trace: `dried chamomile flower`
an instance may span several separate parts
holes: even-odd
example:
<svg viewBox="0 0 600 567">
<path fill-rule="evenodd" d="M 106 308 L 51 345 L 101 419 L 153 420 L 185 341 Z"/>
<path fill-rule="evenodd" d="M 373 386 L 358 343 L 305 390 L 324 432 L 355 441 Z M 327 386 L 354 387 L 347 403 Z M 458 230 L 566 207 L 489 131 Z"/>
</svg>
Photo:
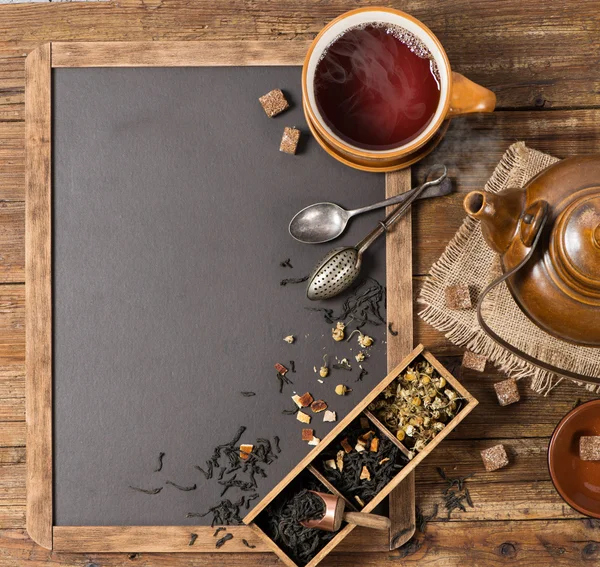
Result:
<svg viewBox="0 0 600 567">
<path fill-rule="evenodd" d="M 283 338 L 284 341 L 290 344 L 294 343 L 295 339 L 296 338 L 292 335 L 289 335 Z"/>
<path fill-rule="evenodd" d="M 346 386 L 342 384 L 340 384 L 335 387 L 335 393 L 338 395 L 343 396 L 352 391 L 351 389 Z"/>
<path fill-rule="evenodd" d="M 340 342 L 344 340 L 345 336 L 345 324 L 342 322 L 337 322 L 336 327 L 332 329 L 332 337 L 336 342 Z"/>
<path fill-rule="evenodd" d="M 361 351 L 355 355 L 355 358 L 357 362 L 363 362 L 365 359 L 365 354 Z"/>
<path fill-rule="evenodd" d="M 354 333 L 358 333 L 358 341 L 359 345 L 363 348 L 367 348 L 373 345 L 374 340 L 372 337 L 365 335 L 358 329 L 355 329 L 350 335 L 347 340 L 348 341 L 351 339 L 354 334 Z"/>
<path fill-rule="evenodd" d="M 323 378 L 327 377 L 329 373 L 329 369 L 327 365 L 327 355 L 326 353 L 323 357 L 323 364 L 320 368 L 319 371 L 319 375 Z"/>
</svg>

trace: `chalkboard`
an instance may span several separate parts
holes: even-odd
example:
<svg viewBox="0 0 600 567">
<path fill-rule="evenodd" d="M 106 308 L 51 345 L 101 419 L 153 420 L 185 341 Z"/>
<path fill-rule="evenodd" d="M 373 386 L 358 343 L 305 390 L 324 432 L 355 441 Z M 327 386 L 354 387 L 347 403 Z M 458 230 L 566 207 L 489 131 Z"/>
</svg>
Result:
<svg viewBox="0 0 600 567">
<path fill-rule="evenodd" d="M 281 279 L 303 277 L 331 247 L 357 243 L 383 216 L 382 211 L 355 219 L 340 241 L 320 246 L 301 245 L 289 236 L 287 226 L 294 213 L 310 203 L 326 200 L 353 208 L 385 198 L 383 175 L 357 172 L 334 161 L 310 138 L 301 109 L 300 67 L 204 67 L 200 68 L 156 68 L 54 69 L 52 80 L 52 187 L 54 517 L 56 526 L 210 524 L 211 516 L 186 518 L 186 514 L 203 512 L 220 501 L 218 478 L 207 480 L 193 465 L 203 466 L 217 445 L 231 440 L 239 426 L 248 427 L 240 442 L 279 436 L 282 451 L 275 462 L 265 467 L 267 478 L 257 478 L 257 493 L 264 496 L 312 448 L 300 439 L 302 424 L 281 410 L 294 408 L 291 394 L 309 392 L 343 417 L 386 373 L 385 326 L 363 328 L 377 340 L 363 366 L 369 373 L 360 382 L 356 335 L 350 342 L 335 343 L 323 314 L 305 308 L 326 306 L 338 311 L 345 297 L 316 305 L 305 298 L 305 283 L 281 285 Z M 257 98 L 274 88 L 282 88 L 293 108 L 275 118 L 267 117 Z M 385 285 L 385 238 L 370 248 L 363 272 Z M 278 152 L 284 126 L 295 126 L 303 130 L 298 156 Z M 330 365 L 347 356 L 353 371 L 332 369 L 321 385 L 313 368 L 322 366 L 325 353 Z M 296 371 L 281 394 L 274 364 L 278 362 L 290 368 L 293 359 Z M 311 426 L 321 438 L 336 424 L 322 422 L 323 414 L 313 414 Z M 344 398 L 336 395 L 333 388 L 342 382 L 354 390 Z M 129 487 L 162 488 L 161 493 L 148 496 Z M 244 493 L 233 487 L 225 496 L 235 501 Z M 188 486 L 196 484 L 196 490 L 181 491 L 165 481 Z M 162 471 L 155 472 L 160 452 L 164 452 Z M 293 345 L 282 341 L 287 334 L 297 337 Z M 288 257 L 292 267 L 280 266 Z M 257 393 L 245 398 L 242 391 Z"/>
</svg>

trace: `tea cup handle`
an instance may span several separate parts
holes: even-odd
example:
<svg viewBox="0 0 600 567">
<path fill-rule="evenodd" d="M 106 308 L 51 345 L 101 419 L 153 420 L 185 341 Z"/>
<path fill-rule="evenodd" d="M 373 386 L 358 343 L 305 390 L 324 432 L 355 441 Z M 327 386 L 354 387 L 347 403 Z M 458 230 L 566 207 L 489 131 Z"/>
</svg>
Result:
<svg viewBox="0 0 600 567">
<path fill-rule="evenodd" d="M 450 95 L 450 103 L 448 112 L 446 117 L 451 118 L 455 116 L 480 112 L 492 112 L 496 104 L 496 95 L 490 90 L 475 83 L 459 73 L 452 72 L 452 83 Z"/>
</svg>

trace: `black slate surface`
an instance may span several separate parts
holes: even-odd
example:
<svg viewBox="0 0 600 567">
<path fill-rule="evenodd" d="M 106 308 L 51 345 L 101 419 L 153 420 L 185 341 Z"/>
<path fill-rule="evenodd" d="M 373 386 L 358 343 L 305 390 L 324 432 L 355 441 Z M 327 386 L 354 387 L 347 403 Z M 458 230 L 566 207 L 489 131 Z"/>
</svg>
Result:
<svg viewBox="0 0 600 567">
<path fill-rule="evenodd" d="M 283 451 L 258 484 L 262 498 L 311 448 L 300 440 L 301 423 L 280 411 L 294 407 L 290 395 L 307 391 L 327 401 L 341 419 L 386 373 L 384 327 L 368 329 L 378 340 L 365 364 L 370 374 L 360 383 L 354 383 L 359 371 L 352 357 L 357 351 L 356 342 L 336 344 L 320 314 L 306 311 L 305 284 L 280 286 L 281 278 L 304 276 L 331 246 L 357 243 L 384 214 L 380 211 L 355 219 L 344 236 L 330 245 L 310 246 L 297 243 L 286 232 L 293 213 L 312 202 L 330 200 L 352 208 L 384 198 L 384 176 L 353 171 L 332 159 L 309 137 L 300 105 L 300 68 L 54 69 L 53 110 L 54 442 L 55 521 L 57 525 L 170 525 L 210 523 L 210 517 L 186 519 L 186 512 L 202 512 L 219 501 L 220 486 L 192 468 L 209 458 L 215 445 L 229 441 L 241 424 L 248 427 L 241 442 L 279 435 Z M 294 108 L 272 120 L 266 116 L 256 99 L 273 88 L 284 88 Z M 325 354 L 352 359 L 353 373 L 333 369 L 322 385 L 313 371 Z M 385 283 L 385 244 L 383 238 L 370 249 L 364 272 Z M 304 131 L 300 155 L 292 156 L 278 152 L 283 127 L 296 125 Z M 292 385 L 279 394 L 274 362 L 288 366 L 291 359 L 297 363 Z M 324 424 L 320 413 L 311 425 L 322 438 L 334 424 Z M 156 496 L 136 493 L 128 485 L 165 488 Z M 344 398 L 334 395 L 334 385 L 344 382 L 355 390 Z M 167 479 L 183 485 L 197 483 L 197 490 L 184 493 L 165 483 Z M 154 472 L 159 452 L 165 452 L 163 471 Z M 292 346 L 281 340 L 290 333 L 298 338 Z M 233 488 L 225 495 L 235 501 L 241 493 Z M 242 398 L 239 391 L 256 391 L 256 397 Z M 279 266 L 288 257 L 294 269 Z"/>
</svg>

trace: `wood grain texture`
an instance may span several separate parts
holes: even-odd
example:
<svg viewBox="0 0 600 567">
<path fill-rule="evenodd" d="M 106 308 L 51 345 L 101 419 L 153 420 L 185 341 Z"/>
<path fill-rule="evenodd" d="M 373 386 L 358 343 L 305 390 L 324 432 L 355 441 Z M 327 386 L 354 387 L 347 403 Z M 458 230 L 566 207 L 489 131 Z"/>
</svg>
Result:
<svg viewBox="0 0 600 567">
<path fill-rule="evenodd" d="M 26 126 L 25 131 L 27 168 L 25 181 L 26 187 L 26 216 L 25 235 L 26 257 L 26 377 L 27 451 L 27 529 L 30 536 L 36 543 L 48 549 L 52 549 L 52 354 L 51 245 L 51 150 L 50 146 L 51 126 L 51 88 L 50 45 L 46 44 L 29 53 L 26 64 Z"/>
<path fill-rule="evenodd" d="M 301 65 L 311 42 L 299 41 L 281 43 L 270 41 L 209 41 L 187 42 L 149 41 L 151 42 L 80 42 L 68 43 L 54 42 L 52 46 L 52 67 L 156 67 L 167 66 L 171 67 L 186 66 L 266 66 Z"/>
<path fill-rule="evenodd" d="M 389 370 L 397 365 L 404 352 L 408 352 L 413 348 L 414 342 L 412 321 L 413 317 L 412 266 L 412 209 L 386 233 L 386 258 L 387 318 L 397 334 L 387 332 L 387 364 Z M 396 549 L 408 541 L 415 533 L 415 477 L 412 472 L 389 496 L 389 514 L 392 525 L 390 531 L 390 550 Z M 408 169 L 386 175 L 386 198 L 392 197 L 411 189 L 411 168 Z M 390 213 L 394 207 L 387 207 L 386 214 Z"/>
</svg>

